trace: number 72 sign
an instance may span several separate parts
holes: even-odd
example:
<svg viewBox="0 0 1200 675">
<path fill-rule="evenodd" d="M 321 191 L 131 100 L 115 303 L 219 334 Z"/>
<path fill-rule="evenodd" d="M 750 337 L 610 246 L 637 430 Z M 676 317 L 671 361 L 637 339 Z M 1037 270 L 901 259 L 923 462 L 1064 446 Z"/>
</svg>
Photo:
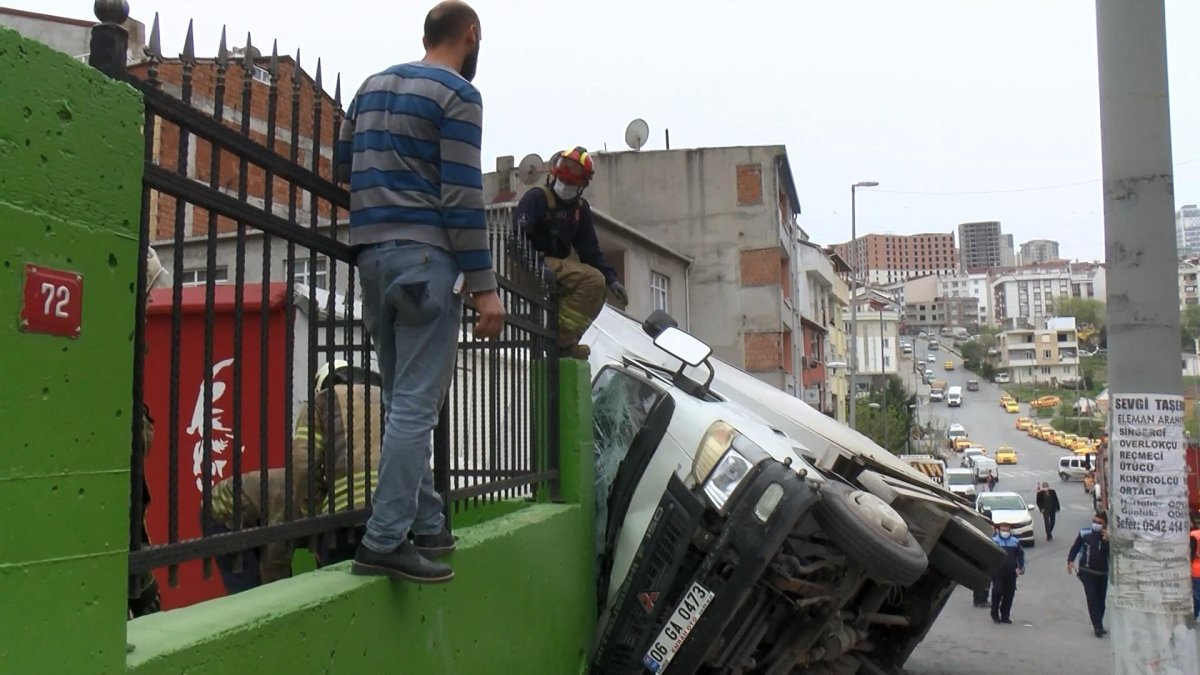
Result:
<svg viewBox="0 0 1200 675">
<path fill-rule="evenodd" d="M 83 279 L 79 273 L 42 267 L 26 263 L 23 303 L 20 315 L 21 331 L 78 338 L 81 330 Z"/>
</svg>

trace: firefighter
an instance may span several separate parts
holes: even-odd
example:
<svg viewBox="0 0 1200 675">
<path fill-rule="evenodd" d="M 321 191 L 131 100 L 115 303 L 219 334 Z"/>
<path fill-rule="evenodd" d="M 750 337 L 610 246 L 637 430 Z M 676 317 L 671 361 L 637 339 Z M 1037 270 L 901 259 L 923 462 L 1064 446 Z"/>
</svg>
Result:
<svg viewBox="0 0 1200 675">
<path fill-rule="evenodd" d="M 128 611 L 127 615 L 130 619 L 160 611 L 160 595 L 154 575 L 149 570 L 136 575 L 130 574 L 127 598 Z M 151 497 L 144 470 L 146 457 L 154 440 L 154 423 L 148 406 L 143 400 L 141 409 L 142 420 L 143 460 L 141 464 L 143 468 L 141 489 L 142 493 L 139 535 L 143 548 L 151 544 L 145 521 Z M 154 248 L 148 248 L 146 262 L 146 296 L 140 298 L 141 311 L 145 314 L 150 289 L 170 286 L 170 275 L 163 266 Z M 143 349 L 142 359 L 147 351 Z"/>
<path fill-rule="evenodd" d="M 603 308 L 609 290 L 622 305 L 628 304 L 627 292 L 600 249 L 589 204 L 582 195 L 594 174 L 594 162 L 584 147 L 576 147 L 556 153 L 550 160 L 546 184 L 529 189 L 521 199 L 514 213 L 514 231 L 541 257 L 540 268 L 544 277 L 555 282 L 559 295 L 559 347 L 567 357 L 586 359 L 591 351 L 578 341 Z M 580 261 L 567 260 L 573 248 Z"/>
<path fill-rule="evenodd" d="M 323 365 L 314 378 L 314 397 L 298 411 L 292 443 L 292 482 L 288 486 L 283 469 L 268 470 L 266 521 L 261 520 L 261 472 L 255 471 L 242 474 L 241 523 L 233 521 L 233 478 L 226 479 L 214 486 L 212 494 L 213 512 L 208 535 L 285 522 L 286 494 L 290 489 L 296 518 L 329 514 L 331 500 L 334 513 L 367 507 L 368 464 L 370 485 L 376 485 L 383 407 L 378 374 L 365 374 L 341 360 Z M 240 571 L 236 565 L 236 552 L 216 558 L 227 591 L 231 594 L 290 576 L 295 541 L 276 541 L 259 550 L 243 551 Z M 339 532 L 323 538 L 314 556 L 321 567 L 353 558 L 356 546 L 346 532 Z M 348 416 L 353 415 L 353 431 L 345 429 Z M 312 465 L 308 464 L 310 438 L 313 452 Z M 309 503 L 310 476 L 313 501 Z M 332 466 L 332 475 L 326 475 L 326 469 Z M 310 408 L 313 427 L 309 428 Z"/>
</svg>

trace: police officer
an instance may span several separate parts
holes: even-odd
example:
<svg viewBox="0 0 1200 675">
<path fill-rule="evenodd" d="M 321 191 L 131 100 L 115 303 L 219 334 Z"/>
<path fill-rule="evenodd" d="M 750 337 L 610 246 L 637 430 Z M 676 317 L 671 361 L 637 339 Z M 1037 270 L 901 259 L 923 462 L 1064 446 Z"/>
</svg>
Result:
<svg viewBox="0 0 1200 675">
<path fill-rule="evenodd" d="M 559 295 L 559 345 L 564 355 L 573 358 L 587 358 L 590 352 L 586 346 L 579 345 L 579 340 L 603 308 L 608 289 L 623 306 L 629 302 L 627 292 L 600 250 L 589 204 L 581 195 L 594 175 L 594 164 L 586 149 L 578 146 L 555 154 L 549 164 L 546 184 L 532 188 L 523 195 L 514 213 L 514 230 L 540 256 L 543 275 L 555 281 Z M 567 259 L 573 249 L 578 254 L 579 262 Z"/>
<path fill-rule="evenodd" d="M 1084 588 L 1089 617 L 1093 626 L 1095 636 L 1099 638 L 1106 634 L 1103 624 L 1108 578 L 1109 548 L 1106 513 L 1099 512 L 1094 515 L 1092 526 L 1080 532 L 1068 553 L 1067 560 L 1067 572 L 1077 574 Z M 1079 564 L 1077 569 L 1075 561 L 1078 556 Z"/>
<path fill-rule="evenodd" d="M 991 602 L 991 618 L 995 623 L 1011 624 L 1010 613 L 1016 590 L 1017 576 L 1025 574 L 1025 558 L 1023 548 L 1018 538 L 1012 535 L 1010 523 L 997 523 L 997 533 L 992 540 L 1005 552 L 1006 558 L 993 575 Z"/>
</svg>

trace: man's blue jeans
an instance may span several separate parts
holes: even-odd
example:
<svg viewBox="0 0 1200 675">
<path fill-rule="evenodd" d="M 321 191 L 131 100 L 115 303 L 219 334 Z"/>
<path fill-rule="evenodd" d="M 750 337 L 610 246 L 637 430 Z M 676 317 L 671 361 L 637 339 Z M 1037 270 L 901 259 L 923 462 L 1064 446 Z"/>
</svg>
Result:
<svg viewBox="0 0 1200 675">
<path fill-rule="evenodd" d="M 1194 606 L 1194 618 L 1200 618 L 1200 578 L 1192 578 L 1192 590 Z"/>
<path fill-rule="evenodd" d="M 360 253 L 357 260 L 361 280 L 364 321 L 374 343 L 383 380 L 382 393 L 386 416 L 378 473 L 378 484 L 373 491 L 373 510 L 362 541 L 367 548 L 381 553 L 390 552 L 406 540 L 410 530 L 415 534 L 436 534 L 444 529 L 443 502 L 434 488 L 430 463 L 432 455 L 432 434 L 453 376 L 462 315 L 462 299 L 453 292 L 459 269 L 452 255 L 436 247 L 419 243 L 398 241 L 367 248 Z"/>
</svg>

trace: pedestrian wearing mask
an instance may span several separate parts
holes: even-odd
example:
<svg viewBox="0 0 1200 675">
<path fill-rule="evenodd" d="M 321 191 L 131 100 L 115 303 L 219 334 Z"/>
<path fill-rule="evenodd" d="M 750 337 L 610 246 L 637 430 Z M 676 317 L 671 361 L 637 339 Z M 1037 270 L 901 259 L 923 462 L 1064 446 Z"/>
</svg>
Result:
<svg viewBox="0 0 1200 675">
<path fill-rule="evenodd" d="M 1018 538 L 1012 535 L 1010 523 L 997 523 L 998 532 L 992 539 L 1006 553 L 1006 558 L 993 575 L 991 602 L 991 617 L 995 623 L 1011 624 L 1010 615 L 1017 584 L 1017 576 L 1024 575 L 1025 559 L 1023 548 Z"/>
<path fill-rule="evenodd" d="M 1068 553 L 1067 562 L 1068 573 L 1077 574 L 1083 585 L 1089 616 L 1093 626 L 1095 636 L 1101 638 L 1107 633 L 1103 626 L 1108 578 L 1109 552 L 1107 517 L 1105 513 L 1099 512 L 1094 516 L 1091 528 L 1080 532 Z M 1075 561 L 1078 556 L 1079 563 L 1077 568 Z"/>
<path fill-rule="evenodd" d="M 1036 506 L 1042 515 L 1046 534 L 1047 541 L 1053 541 L 1053 532 L 1056 522 L 1056 513 L 1062 509 L 1056 491 L 1050 487 L 1048 482 L 1043 482 L 1038 490 L 1036 494 Z"/>
</svg>

